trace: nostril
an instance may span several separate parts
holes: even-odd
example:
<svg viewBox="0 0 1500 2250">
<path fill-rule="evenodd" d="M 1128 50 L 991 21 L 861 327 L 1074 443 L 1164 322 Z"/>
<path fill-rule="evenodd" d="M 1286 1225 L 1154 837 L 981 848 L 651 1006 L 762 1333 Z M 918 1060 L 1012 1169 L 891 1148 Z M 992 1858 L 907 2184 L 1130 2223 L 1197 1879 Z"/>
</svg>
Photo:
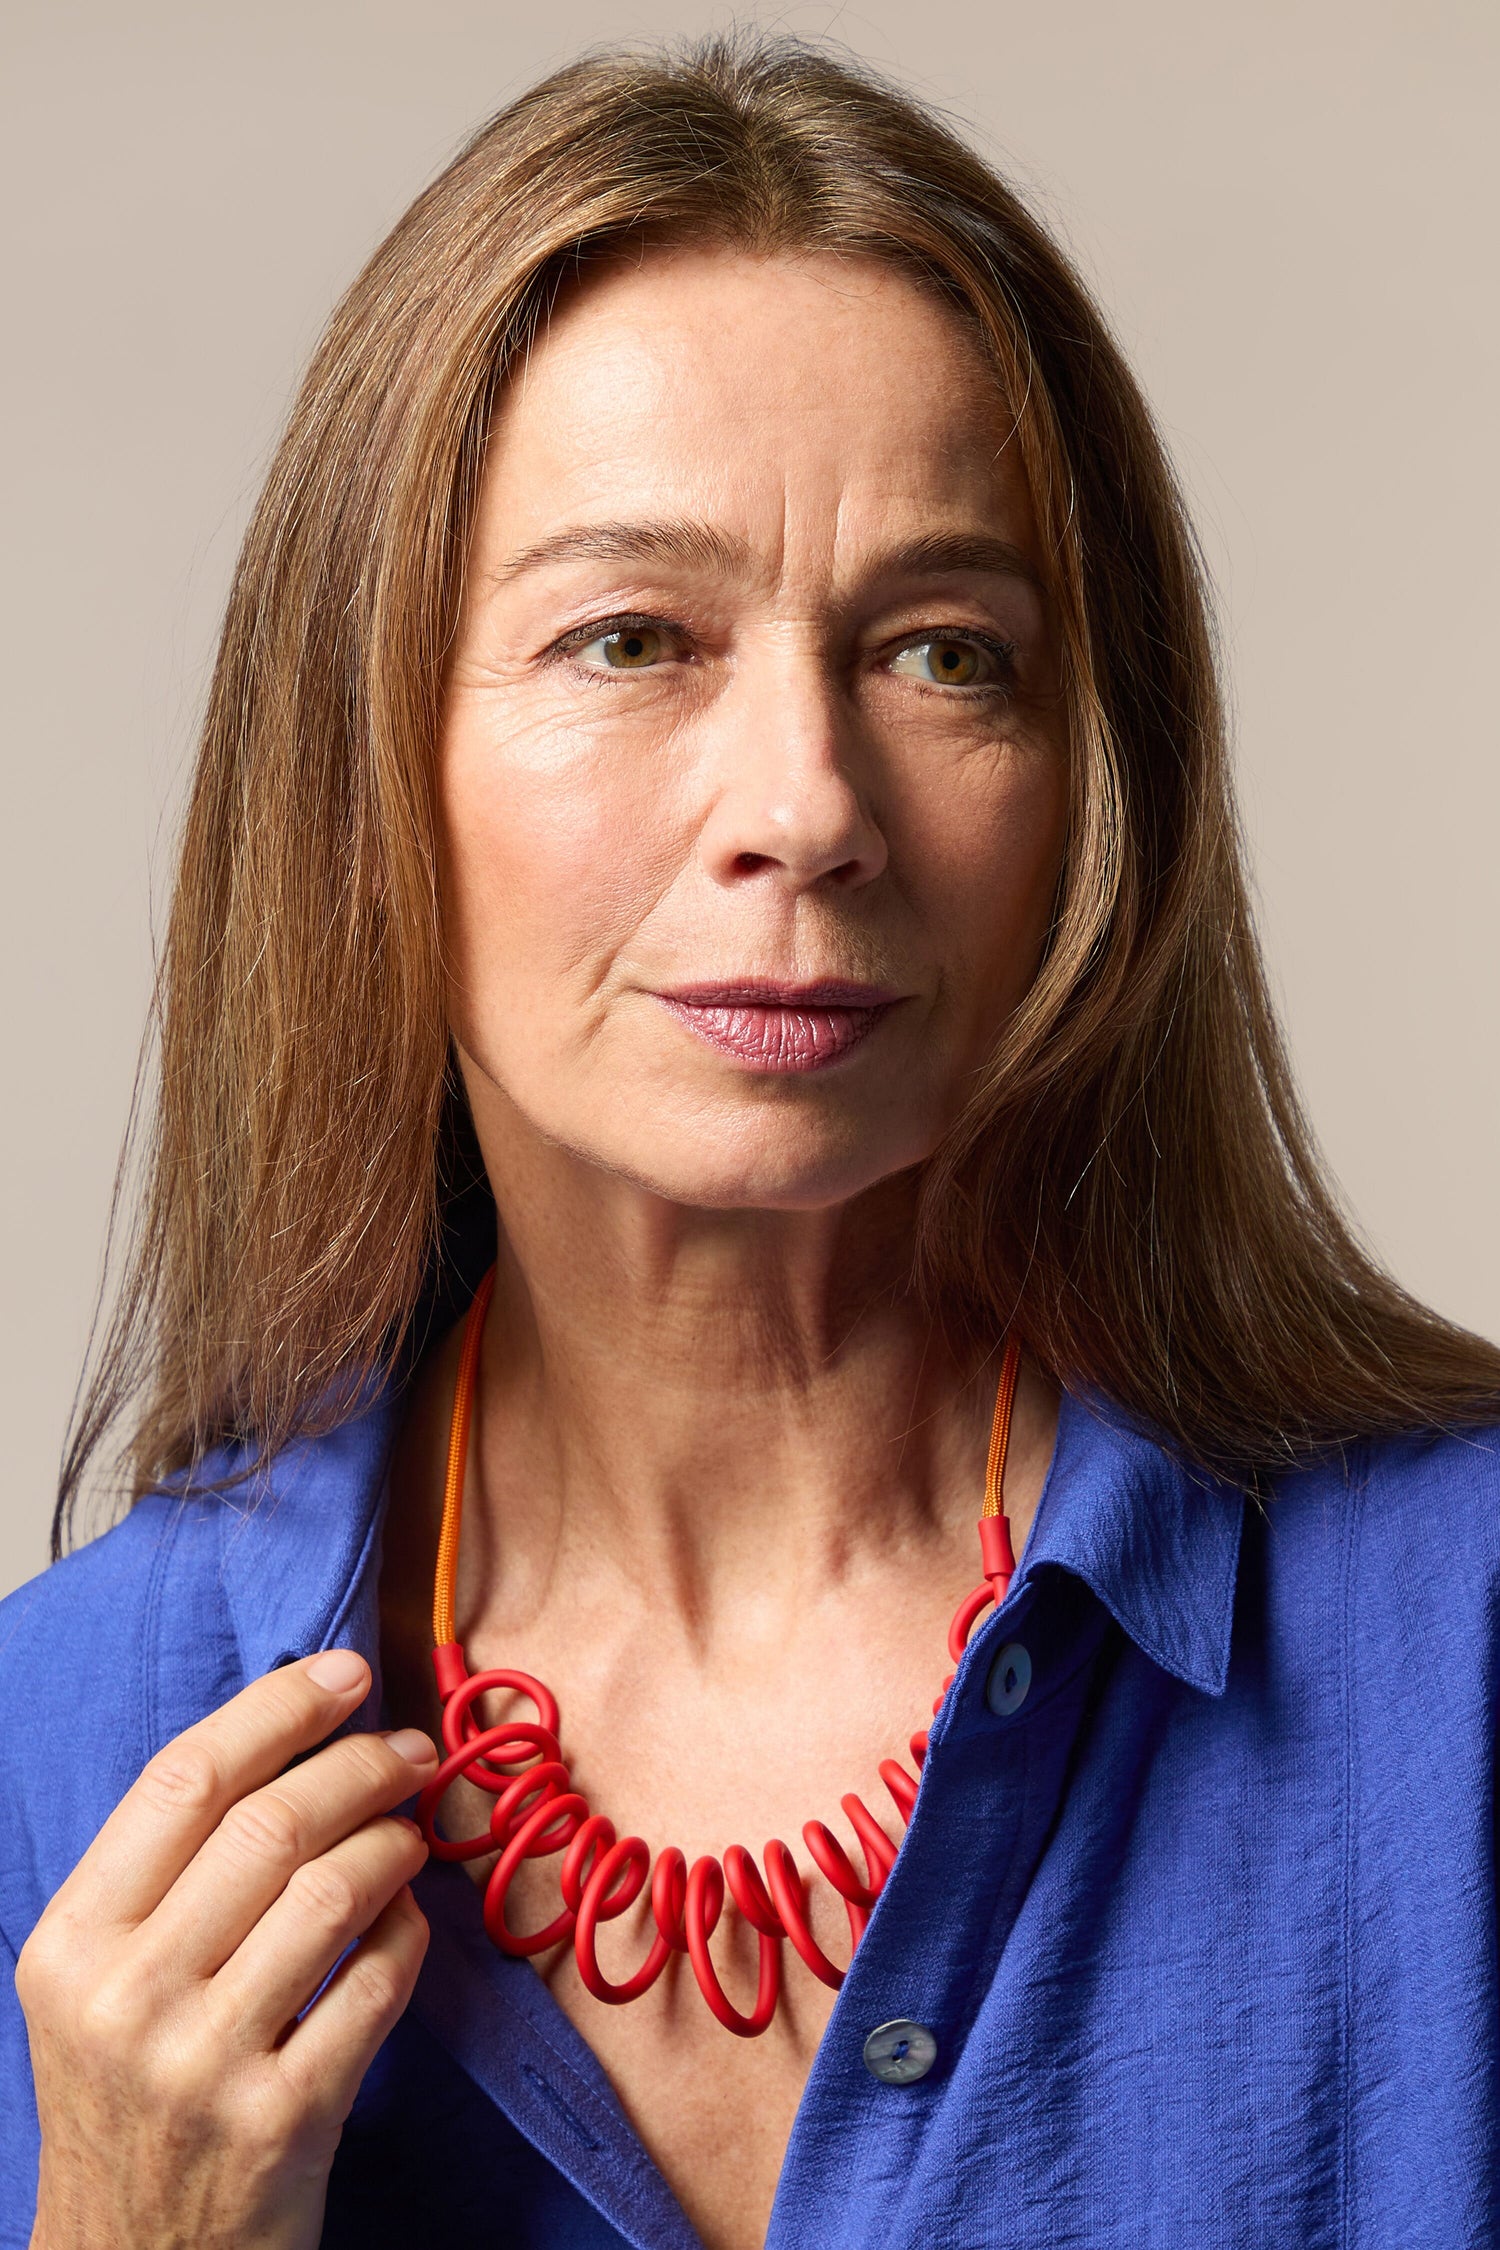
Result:
<svg viewBox="0 0 1500 2250">
<path fill-rule="evenodd" d="M 733 865 L 735 873 L 752 874 L 773 863 L 768 856 L 749 852 L 742 852 L 736 855 Z"/>
</svg>

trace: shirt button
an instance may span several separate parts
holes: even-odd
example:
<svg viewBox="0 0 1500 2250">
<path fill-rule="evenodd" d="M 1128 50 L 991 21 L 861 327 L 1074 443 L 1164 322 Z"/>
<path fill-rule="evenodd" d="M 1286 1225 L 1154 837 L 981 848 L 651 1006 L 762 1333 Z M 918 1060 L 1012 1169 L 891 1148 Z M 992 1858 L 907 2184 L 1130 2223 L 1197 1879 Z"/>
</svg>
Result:
<svg viewBox="0 0 1500 2250">
<path fill-rule="evenodd" d="M 897 2019 L 873 2029 L 864 2043 L 863 2059 L 872 2076 L 885 2085 L 904 2085 L 922 2078 L 932 2067 L 938 2053 L 934 2035 L 926 2026 L 907 2019 Z"/>
<path fill-rule="evenodd" d="M 986 1687 L 986 1702 L 996 1716 L 1007 1717 L 1013 1714 L 1025 1700 L 1032 1680 L 1032 1663 L 1027 1648 L 1017 1641 L 1002 1647 L 991 1664 Z"/>
</svg>

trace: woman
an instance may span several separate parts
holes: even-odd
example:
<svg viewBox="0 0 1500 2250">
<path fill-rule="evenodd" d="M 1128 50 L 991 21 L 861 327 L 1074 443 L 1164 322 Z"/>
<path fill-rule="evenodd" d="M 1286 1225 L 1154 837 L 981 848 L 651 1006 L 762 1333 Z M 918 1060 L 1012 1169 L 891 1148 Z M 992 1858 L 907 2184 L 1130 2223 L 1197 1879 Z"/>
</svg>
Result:
<svg viewBox="0 0 1500 2250">
<path fill-rule="evenodd" d="M 341 306 L 308 376 L 243 551 L 216 672 L 165 960 L 156 1168 L 128 1290 L 65 1473 L 63 1507 L 138 1386 L 130 1513 L 5 1604 L 7 1855 L 0 1923 L 20 1965 L 5 2019 L 5 2239 L 51 2249 L 497 2241 L 530 2245 L 1491 2243 L 1497 2117 L 1493 1768 L 1500 1357 L 1407 1299 L 1350 1239 L 1299 1120 L 1248 925 L 1194 548 L 1141 397 L 1059 252 L 978 159 L 901 98 L 798 46 L 712 44 L 678 58 L 603 56 L 561 73 L 492 122 L 402 220 Z"/>
</svg>

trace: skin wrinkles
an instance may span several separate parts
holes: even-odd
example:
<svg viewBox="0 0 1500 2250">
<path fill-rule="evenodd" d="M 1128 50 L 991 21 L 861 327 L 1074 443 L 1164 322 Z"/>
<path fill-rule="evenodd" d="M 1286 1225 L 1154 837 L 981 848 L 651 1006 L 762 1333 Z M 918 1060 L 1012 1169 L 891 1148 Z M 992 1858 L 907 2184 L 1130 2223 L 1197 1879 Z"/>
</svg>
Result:
<svg viewBox="0 0 1500 2250">
<path fill-rule="evenodd" d="M 516 1665 L 554 1687 L 577 1780 L 621 1832 L 699 1852 L 799 1833 L 851 1788 L 891 1818 L 877 1769 L 931 1709 L 954 1604 L 976 1577 L 975 1528 L 997 1367 L 944 1337 L 912 1294 L 909 1257 L 919 1175 L 1035 975 L 1056 895 L 1069 802 L 1053 615 L 1010 413 L 969 330 L 901 275 L 859 262 L 749 256 L 664 250 L 592 276 L 559 307 L 500 404 L 487 455 L 437 749 L 439 872 L 454 1042 L 501 1221 L 499 1273 L 483 1353 L 456 1594 L 470 1667 Z M 619 2011 L 588 1998 L 567 1949 L 539 1961 L 711 2250 L 756 2250 L 831 1993 L 791 1966 L 783 2013 L 761 2041 L 731 2040 L 680 1973 Z M 395 1460 L 382 1582 L 382 1655 L 392 1713 L 434 1727 L 426 1622 L 457 1334 L 424 1367 Z M 899 995 L 875 1029 L 828 1070 L 757 1074 L 697 1037 L 655 995 L 726 978 L 863 979 Z M 1019 1553 L 1050 1457 L 1056 1396 L 1025 1363 L 1006 1498 Z M 555 1863 L 528 1863 L 512 1893 L 518 1927 L 554 1914 Z M 732 1915 L 713 1942 L 731 1991 L 753 1986 L 754 1949 Z M 600 1954 L 612 1976 L 639 1961 L 647 1937 L 638 1912 L 608 1927 Z M 948 635 L 975 666 L 973 687 L 924 671 L 920 650 Z M 601 639 L 619 618 L 654 636 L 635 668 L 608 665 Z M 826 1896 L 814 1919 L 835 1959 L 849 1940 Z M 487 1815 L 457 1788 L 449 1812 L 455 1831 Z"/>
<path fill-rule="evenodd" d="M 684 520 L 621 522 L 581 525 L 553 533 L 504 561 L 489 576 L 490 589 L 502 590 L 529 572 L 574 561 L 659 561 L 746 579 L 753 575 L 754 565 L 749 546 L 712 525 Z M 990 533 L 931 533 L 866 563 L 866 575 L 875 578 L 931 574 L 993 573 L 1018 575 L 1040 590 L 1041 581 L 1021 548 Z"/>
</svg>

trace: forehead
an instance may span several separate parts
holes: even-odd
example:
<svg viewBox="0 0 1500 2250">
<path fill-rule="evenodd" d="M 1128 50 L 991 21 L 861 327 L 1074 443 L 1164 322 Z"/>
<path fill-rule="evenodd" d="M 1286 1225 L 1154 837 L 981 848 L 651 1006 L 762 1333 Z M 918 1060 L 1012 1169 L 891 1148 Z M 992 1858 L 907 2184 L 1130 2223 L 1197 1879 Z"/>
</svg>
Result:
<svg viewBox="0 0 1500 2250">
<path fill-rule="evenodd" d="M 604 508 L 614 517 L 669 508 L 724 520 L 754 539 L 779 518 L 834 512 L 845 535 L 903 518 L 919 529 L 987 523 L 1024 537 L 1031 522 L 1012 417 L 975 335 L 958 313 L 892 266 L 828 255 L 759 257 L 726 249 L 653 250 L 595 273 L 566 297 L 507 383 L 492 432 L 484 513 L 503 515 L 513 540 Z"/>
</svg>

